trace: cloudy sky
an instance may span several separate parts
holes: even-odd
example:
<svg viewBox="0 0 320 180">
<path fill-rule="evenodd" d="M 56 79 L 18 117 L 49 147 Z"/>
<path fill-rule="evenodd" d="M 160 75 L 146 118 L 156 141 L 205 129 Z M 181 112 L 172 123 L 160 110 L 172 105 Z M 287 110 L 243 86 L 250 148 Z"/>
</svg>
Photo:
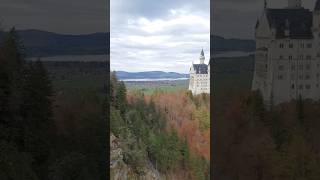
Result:
<svg viewBox="0 0 320 180">
<path fill-rule="evenodd" d="M 108 31 L 108 11 L 107 13 L 108 5 L 106 0 L 30 0 L 1 0 L 0 5 L 0 15 L 1 27 L 7 29 L 14 26 L 18 29 L 37 29 L 66 34 L 85 34 L 97 32 L 104 32 Z"/>
<path fill-rule="evenodd" d="M 261 15 L 263 8 L 264 0 L 213 0 L 213 15 L 212 30 L 213 34 L 222 36 L 228 38 L 235 38 L 254 39 L 254 28 L 257 18 Z M 275 8 L 281 8 L 287 6 L 287 0 L 267 0 L 268 4 L 268 7 Z M 308 8 L 313 10 L 316 0 L 302 0 L 304 8 Z"/>
<path fill-rule="evenodd" d="M 111 0 L 110 12 L 111 24 L 111 30 L 110 34 L 111 38 L 111 70 L 120 70 L 132 72 L 149 71 L 159 71 L 187 73 L 192 62 L 198 63 L 198 59 L 202 47 L 207 58 L 209 56 L 210 32 L 210 8 L 209 0 L 159 0 L 155 1 L 147 0 Z"/>
</svg>

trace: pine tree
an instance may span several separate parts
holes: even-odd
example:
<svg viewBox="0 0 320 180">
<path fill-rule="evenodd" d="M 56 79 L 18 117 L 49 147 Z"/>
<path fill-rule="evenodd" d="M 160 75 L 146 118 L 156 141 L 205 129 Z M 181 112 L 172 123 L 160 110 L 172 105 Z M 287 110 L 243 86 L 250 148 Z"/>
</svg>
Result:
<svg viewBox="0 0 320 180">
<path fill-rule="evenodd" d="M 24 55 L 24 49 L 22 44 L 14 28 L 12 28 L 6 35 L 4 39 L 3 44 L 1 48 L 1 65 L 0 72 L 1 76 L 0 81 L 1 81 L 0 90 L 1 105 L 0 116 L 0 123 L 3 129 L 3 134 L 2 138 L 14 142 L 18 145 L 20 145 L 22 136 L 22 120 L 20 112 L 21 104 L 22 88 L 24 76 L 24 68 L 25 64 Z"/>
<path fill-rule="evenodd" d="M 10 116 L 9 101 L 11 92 L 10 89 L 10 76 L 6 59 L 3 56 L 3 50 L 1 47 L 0 56 L 0 138 L 3 139 L 7 139 L 8 131 L 7 133 L 8 124 L 10 120 Z"/>
<path fill-rule="evenodd" d="M 190 154 L 189 149 L 187 137 L 184 137 L 184 139 L 181 143 L 181 154 L 183 159 L 182 160 L 182 164 L 185 169 L 188 167 L 189 158 Z"/>
<path fill-rule="evenodd" d="M 116 76 L 116 72 L 114 71 L 113 71 L 110 76 L 110 98 L 111 96 L 110 101 L 111 101 L 110 104 L 115 107 L 116 105 L 115 106 L 116 101 L 116 97 L 117 87 L 118 81 Z"/>
<path fill-rule="evenodd" d="M 297 102 L 297 118 L 301 126 L 304 122 L 304 105 L 303 100 L 301 95 L 299 95 L 299 98 Z"/>
<path fill-rule="evenodd" d="M 117 91 L 116 96 L 117 104 L 116 102 L 117 107 L 120 111 L 121 114 L 124 115 L 126 111 L 127 104 L 126 95 L 127 97 L 126 93 L 127 94 L 125 85 L 123 81 L 121 81 L 117 83 Z"/>
<path fill-rule="evenodd" d="M 52 100 L 53 92 L 50 79 L 48 74 L 39 59 L 38 61 L 29 63 L 29 66 L 26 73 L 24 86 L 23 89 L 22 106 L 21 113 L 23 120 L 23 151 L 29 153 L 34 160 L 34 168 L 38 173 L 39 177 L 43 177 L 46 174 L 45 165 L 49 156 L 51 145 L 50 147 L 50 142 L 52 139 L 51 135 L 52 129 L 54 125 L 52 117 Z"/>
</svg>

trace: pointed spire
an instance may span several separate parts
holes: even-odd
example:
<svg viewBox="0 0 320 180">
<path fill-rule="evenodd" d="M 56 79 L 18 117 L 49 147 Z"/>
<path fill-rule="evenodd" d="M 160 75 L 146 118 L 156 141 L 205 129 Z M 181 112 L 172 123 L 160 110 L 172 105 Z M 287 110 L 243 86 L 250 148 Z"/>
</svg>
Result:
<svg viewBox="0 0 320 180">
<path fill-rule="evenodd" d="M 199 57 L 200 61 L 200 64 L 204 64 L 205 57 L 204 54 L 203 47 L 202 50 L 200 54 L 200 59 Z"/>
</svg>

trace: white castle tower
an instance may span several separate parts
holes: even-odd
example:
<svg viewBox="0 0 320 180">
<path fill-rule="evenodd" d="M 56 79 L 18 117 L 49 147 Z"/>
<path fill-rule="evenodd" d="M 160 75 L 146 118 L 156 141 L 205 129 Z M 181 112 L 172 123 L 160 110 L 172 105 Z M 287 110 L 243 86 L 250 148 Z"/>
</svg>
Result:
<svg viewBox="0 0 320 180">
<path fill-rule="evenodd" d="M 210 93 L 210 66 L 209 68 L 210 63 L 209 61 L 209 65 L 208 65 L 204 63 L 205 59 L 205 57 L 203 49 L 202 48 L 199 59 L 200 60 L 200 64 L 192 64 L 192 67 L 191 65 L 190 69 L 189 90 L 195 95 L 203 93 Z"/>
<path fill-rule="evenodd" d="M 265 101 L 266 105 L 277 104 L 290 101 L 298 98 L 318 100 L 320 99 L 320 12 L 320 0 L 317 1 L 313 12 L 301 6 L 301 0 L 288 0 L 288 8 L 280 9 L 272 9 L 265 7 L 262 14 L 257 22 L 255 32 L 256 43 L 255 62 L 255 67 L 254 76 L 252 84 L 252 90 L 260 90 Z"/>
</svg>

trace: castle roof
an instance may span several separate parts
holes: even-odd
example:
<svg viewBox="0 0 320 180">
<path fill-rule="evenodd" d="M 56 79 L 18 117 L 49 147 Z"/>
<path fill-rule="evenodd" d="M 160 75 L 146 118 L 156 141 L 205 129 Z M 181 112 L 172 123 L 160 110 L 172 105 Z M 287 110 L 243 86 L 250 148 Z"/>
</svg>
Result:
<svg viewBox="0 0 320 180">
<path fill-rule="evenodd" d="M 312 29 L 312 17 L 313 19 L 312 13 L 310 10 L 302 8 L 298 8 L 300 9 L 266 9 L 266 12 L 267 18 L 269 22 L 270 27 L 275 29 L 276 33 L 276 38 L 281 38 L 302 39 L 310 39 L 313 37 L 311 27 Z M 289 34 L 287 35 L 285 34 L 285 30 L 289 30 Z M 317 3 L 320 7 L 319 1 Z"/>
<path fill-rule="evenodd" d="M 207 74 L 208 72 L 208 65 L 204 64 L 193 64 L 193 68 L 194 68 L 196 74 Z"/>
</svg>

